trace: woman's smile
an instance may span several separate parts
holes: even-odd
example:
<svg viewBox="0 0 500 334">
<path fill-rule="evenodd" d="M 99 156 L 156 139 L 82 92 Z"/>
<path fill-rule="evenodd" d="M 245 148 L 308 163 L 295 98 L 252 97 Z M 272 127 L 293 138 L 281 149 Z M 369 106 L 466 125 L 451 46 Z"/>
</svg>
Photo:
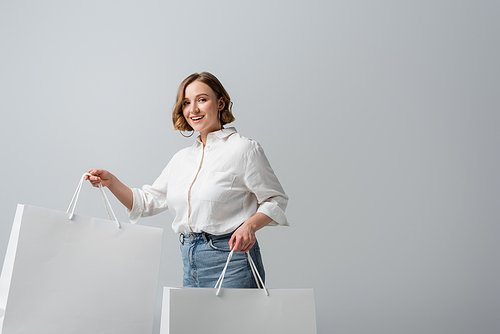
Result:
<svg viewBox="0 0 500 334">
<path fill-rule="evenodd" d="M 204 115 L 200 116 L 192 116 L 191 119 L 194 123 L 197 123 L 201 121 L 202 118 L 203 120 L 204 116 Z"/>
</svg>

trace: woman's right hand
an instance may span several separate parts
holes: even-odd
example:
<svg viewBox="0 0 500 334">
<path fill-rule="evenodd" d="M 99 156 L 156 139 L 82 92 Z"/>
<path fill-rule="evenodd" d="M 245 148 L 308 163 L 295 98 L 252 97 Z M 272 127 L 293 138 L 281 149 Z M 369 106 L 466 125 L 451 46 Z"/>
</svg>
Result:
<svg viewBox="0 0 500 334">
<path fill-rule="evenodd" d="M 131 189 L 125 185 L 113 175 L 113 174 L 106 170 L 100 169 L 90 169 L 87 173 L 91 174 L 92 176 L 85 175 L 85 179 L 90 181 L 91 185 L 98 188 L 100 183 L 102 186 L 107 187 L 116 197 L 122 204 L 130 210 L 132 210 L 133 202 L 133 193 Z"/>
<path fill-rule="evenodd" d="M 93 187 L 98 187 L 100 183 L 101 185 L 108 188 L 111 182 L 111 179 L 113 176 L 109 171 L 101 169 L 90 169 L 90 170 L 86 172 L 90 174 L 93 176 L 90 176 L 86 175 L 84 179 L 89 180 Z"/>
</svg>

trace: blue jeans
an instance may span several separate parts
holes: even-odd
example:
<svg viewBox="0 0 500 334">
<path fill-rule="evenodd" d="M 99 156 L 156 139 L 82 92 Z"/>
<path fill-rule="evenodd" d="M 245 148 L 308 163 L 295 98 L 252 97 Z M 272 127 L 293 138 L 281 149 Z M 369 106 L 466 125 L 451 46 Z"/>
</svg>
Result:
<svg viewBox="0 0 500 334">
<path fill-rule="evenodd" d="M 228 243 L 231 237 L 232 233 L 219 236 L 203 233 L 192 233 L 190 234 L 180 235 L 181 249 L 184 269 L 183 282 L 183 287 L 198 287 L 213 288 L 222 272 L 230 252 Z M 228 266 L 222 285 L 223 288 L 258 288 L 257 284 L 251 270 L 246 253 L 239 252 L 235 252 Z M 265 282 L 265 273 L 258 243 L 256 242 L 249 252 L 263 281 Z"/>
</svg>

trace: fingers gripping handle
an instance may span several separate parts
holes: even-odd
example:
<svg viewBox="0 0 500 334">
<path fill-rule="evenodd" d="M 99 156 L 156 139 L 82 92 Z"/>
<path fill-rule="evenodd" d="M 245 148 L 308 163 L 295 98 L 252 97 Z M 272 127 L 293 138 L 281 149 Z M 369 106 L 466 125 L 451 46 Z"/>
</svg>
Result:
<svg viewBox="0 0 500 334">
<path fill-rule="evenodd" d="M 76 205 L 83 183 L 85 179 L 85 176 L 94 176 L 89 173 L 84 173 L 81 178 L 67 211 L 70 215 L 69 216 L 70 221 L 73 218 Z M 111 212 L 115 221 L 117 224 L 118 228 L 121 228 L 121 225 L 116 217 L 116 216 L 107 197 L 101 184 L 99 184 L 99 189 L 100 189 L 103 200 L 109 219 L 112 220 L 110 214 L 110 210 Z"/>
</svg>

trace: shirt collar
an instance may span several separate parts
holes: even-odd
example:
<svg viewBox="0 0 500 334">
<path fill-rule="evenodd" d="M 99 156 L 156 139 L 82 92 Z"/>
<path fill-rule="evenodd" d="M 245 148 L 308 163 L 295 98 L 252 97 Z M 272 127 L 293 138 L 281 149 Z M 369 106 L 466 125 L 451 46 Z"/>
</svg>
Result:
<svg viewBox="0 0 500 334">
<path fill-rule="evenodd" d="M 214 136 L 218 138 L 219 139 L 224 139 L 237 132 L 236 128 L 234 127 L 231 127 L 227 128 L 223 128 L 220 130 L 212 132 L 208 134 L 208 139 L 210 136 Z M 196 144 L 202 144 L 200 135 L 196 139 L 195 145 Z"/>
<path fill-rule="evenodd" d="M 220 139 L 224 139 L 228 137 L 232 134 L 238 131 L 233 127 L 228 127 L 230 128 L 224 128 L 218 131 L 213 132 L 208 135 L 210 135 L 211 134 L 216 136 Z"/>
</svg>

